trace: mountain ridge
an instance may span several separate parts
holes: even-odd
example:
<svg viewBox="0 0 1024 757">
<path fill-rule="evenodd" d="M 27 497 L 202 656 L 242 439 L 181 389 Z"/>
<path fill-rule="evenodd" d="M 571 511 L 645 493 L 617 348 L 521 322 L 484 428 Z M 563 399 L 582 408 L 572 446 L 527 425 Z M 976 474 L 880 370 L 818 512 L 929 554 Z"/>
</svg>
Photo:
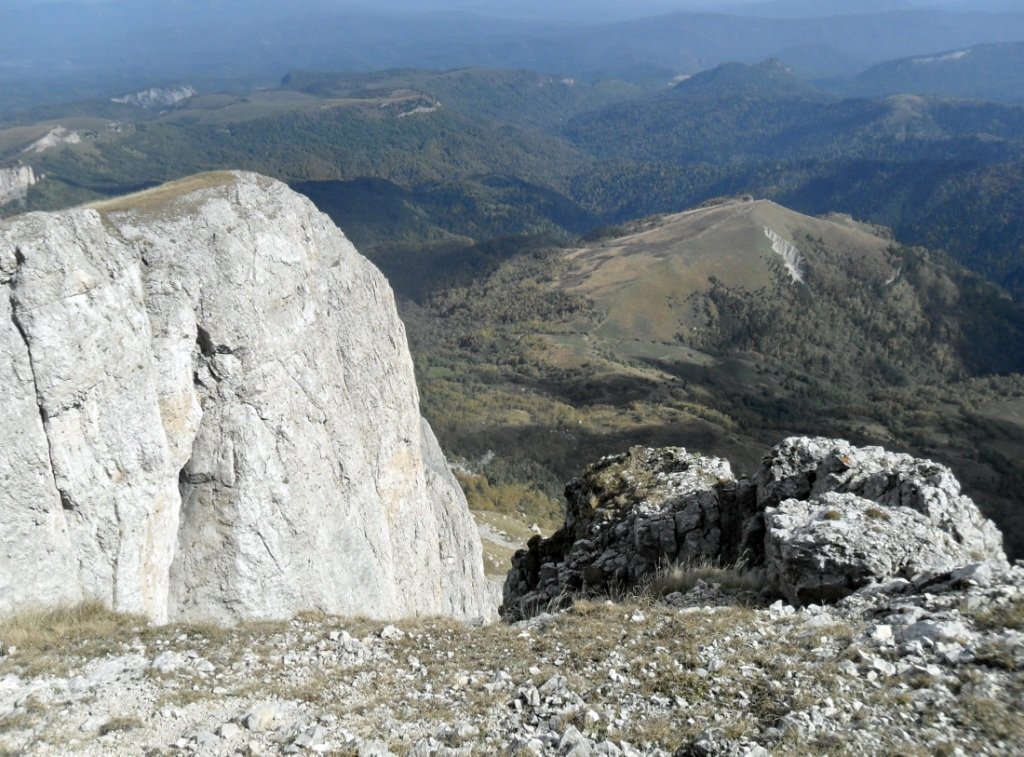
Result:
<svg viewBox="0 0 1024 757">
<path fill-rule="evenodd" d="M 941 253 L 901 245 L 888 230 L 841 215 L 813 219 L 768 201 L 732 198 L 685 212 L 636 221 L 572 246 L 524 250 L 477 274 L 475 280 L 438 289 L 420 306 L 404 305 L 426 410 L 447 449 L 468 460 L 495 460 L 470 470 L 496 484 L 532 481 L 554 498 L 560 482 L 583 462 L 572 450 L 590 449 L 590 457 L 615 453 L 631 445 L 683 445 L 733 460 L 745 470 L 756 466 L 762 446 L 781 435 L 820 432 L 936 459 L 956 469 L 979 504 L 1005 531 L 1011 554 L 1022 553 L 1017 482 L 1023 480 L 1024 424 L 1019 422 L 1021 356 L 1024 352 L 1024 307 Z"/>
</svg>

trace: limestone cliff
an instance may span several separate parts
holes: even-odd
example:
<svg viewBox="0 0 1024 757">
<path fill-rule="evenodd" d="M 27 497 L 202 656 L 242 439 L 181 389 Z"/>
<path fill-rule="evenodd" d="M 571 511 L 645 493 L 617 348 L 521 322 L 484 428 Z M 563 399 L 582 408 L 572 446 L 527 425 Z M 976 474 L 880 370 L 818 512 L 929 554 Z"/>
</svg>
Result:
<svg viewBox="0 0 1024 757">
<path fill-rule="evenodd" d="M 312 204 L 280 183 L 251 174 L 207 174 L 89 208 L 16 217 L 0 224 L 0 347 L 0 390 L 6 415 L 0 451 L 0 613 L 25 605 L 98 597 L 119 610 L 143 613 L 156 620 L 271 618 L 309 609 L 385 617 L 437 614 L 474 617 L 487 614 L 480 544 L 462 496 L 419 409 L 410 355 L 387 281 Z"/>
<path fill-rule="evenodd" d="M 0 206 L 19 200 L 25 199 L 28 189 L 37 183 L 37 179 L 31 166 L 18 165 L 13 167 L 0 168 Z"/>
</svg>

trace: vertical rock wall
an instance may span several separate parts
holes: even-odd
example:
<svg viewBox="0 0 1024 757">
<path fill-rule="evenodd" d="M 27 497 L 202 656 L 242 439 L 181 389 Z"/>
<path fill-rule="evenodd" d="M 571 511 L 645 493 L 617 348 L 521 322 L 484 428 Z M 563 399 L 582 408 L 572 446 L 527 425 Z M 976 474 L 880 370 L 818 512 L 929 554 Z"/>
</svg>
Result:
<svg viewBox="0 0 1024 757">
<path fill-rule="evenodd" d="M 30 166 L 18 166 L 0 169 L 0 206 L 25 198 L 29 188 L 36 184 L 37 180 L 33 170 Z"/>
<path fill-rule="evenodd" d="M 96 595 L 115 607 L 163 619 L 237 619 L 283 617 L 304 609 L 388 617 L 437 613 L 473 617 L 486 614 L 480 544 L 461 493 L 447 472 L 433 436 L 422 422 L 404 331 L 385 280 L 310 203 L 281 184 L 250 174 L 210 174 L 84 210 L 22 216 L 0 226 L 0 252 L 10 310 L 1 350 L 22 360 L 16 400 L 22 432 L 2 440 L 0 479 L 27 477 L 35 487 L 32 502 L 16 493 L 0 499 L 0 524 L 25 534 L 26 555 L 1 535 L 0 576 L 38 585 L 36 565 L 50 554 L 62 560 L 60 587 L 34 593 L 41 602 Z M 0 593 L 0 612 L 25 602 Z M 34 456 L 27 467 L 12 451 L 22 446 Z"/>
</svg>

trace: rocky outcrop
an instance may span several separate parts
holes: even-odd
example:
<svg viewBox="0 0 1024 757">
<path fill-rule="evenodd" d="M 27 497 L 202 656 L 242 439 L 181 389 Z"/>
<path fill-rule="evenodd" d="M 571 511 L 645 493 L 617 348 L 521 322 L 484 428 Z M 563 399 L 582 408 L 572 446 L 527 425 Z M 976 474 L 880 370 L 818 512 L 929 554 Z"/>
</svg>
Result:
<svg viewBox="0 0 1024 757">
<path fill-rule="evenodd" d="M 33 170 L 30 166 L 19 165 L 14 167 L 0 168 L 0 206 L 8 204 L 26 198 L 28 190 L 38 182 Z"/>
<path fill-rule="evenodd" d="M 43 153 L 63 145 L 77 145 L 83 143 L 82 135 L 75 131 L 69 130 L 64 125 L 59 125 L 50 130 L 45 135 L 34 141 L 21 152 L 26 153 Z"/>
<path fill-rule="evenodd" d="M 161 88 L 155 87 L 112 98 L 112 103 L 125 104 L 148 109 L 173 106 L 182 101 L 196 95 L 196 90 L 187 84 L 182 86 Z"/>
<path fill-rule="evenodd" d="M 929 570 L 945 570 L 982 560 L 1005 560 L 1000 532 L 961 491 L 957 480 L 946 466 L 873 447 L 858 448 L 838 440 L 796 437 L 779 444 L 764 461 L 756 480 L 759 504 L 763 507 L 765 527 L 765 558 L 778 577 L 779 586 L 792 601 L 803 603 L 835 600 L 868 583 L 897 577 L 910 578 Z"/>
<path fill-rule="evenodd" d="M 804 283 L 804 270 L 806 266 L 805 258 L 797 247 L 770 228 L 766 226 L 763 231 L 771 243 L 773 251 L 780 256 L 793 283 Z"/>
<path fill-rule="evenodd" d="M 412 364 L 386 280 L 311 203 L 277 182 L 250 174 L 206 174 L 88 209 L 16 217 L 0 225 L 0 282 L 9 292 L 0 302 L 0 378 L 7 418 L 0 453 L 0 613 L 30 604 L 98 598 L 119 610 L 142 613 L 158 621 L 286 617 L 304 609 L 385 617 L 437 614 L 476 617 L 486 614 L 481 548 L 460 491 L 419 411 Z"/>
<path fill-rule="evenodd" d="M 724 556 L 733 561 L 746 551 L 743 524 L 754 512 L 754 492 L 738 484 L 727 461 L 688 453 L 684 448 L 655 449 L 635 447 L 625 454 L 603 458 L 566 486 L 566 518 L 564 526 L 549 539 L 533 536 L 526 551 L 517 552 L 504 588 L 504 606 L 507 617 L 523 617 L 545 609 L 556 598 L 578 593 L 611 593 L 640 584 L 660 566 L 670 562 L 692 562 Z"/>
<path fill-rule="evenodd" d="M 727 461 L 690 453 L 681 448 L 634 448 L 625 454 L 603 459 L 566 487 L 567 509 L 565 525 L 549 539 L 533 538 L 526 549 L 517 553 L 505 584 L 503 612 L 507 618 L 524 618 L 576 594 L 612 594 L 648 583 L 660 567 L 714 563 L 757 574 L 795 603 L 835 601 L 870 583 L 915 576 L 987 560 L 1005 564 L 999 532 L 964 495 L 948 467 L 873 447 L 858 448 L 837 439 L 793 437 L 772 449 L 753 478 L 735 478 Z"/>
</svg>

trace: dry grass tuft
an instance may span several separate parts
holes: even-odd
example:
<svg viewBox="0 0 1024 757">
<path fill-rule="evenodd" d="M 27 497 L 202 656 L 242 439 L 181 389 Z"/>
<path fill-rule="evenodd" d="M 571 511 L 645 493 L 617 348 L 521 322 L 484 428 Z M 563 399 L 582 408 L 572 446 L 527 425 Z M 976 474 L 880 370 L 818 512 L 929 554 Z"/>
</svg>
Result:
<svg viewBox="0 0 1024 757">
<path fill-rule="evenodd" d="M 984 696 L 967 695 L 960 698 L 956 717 L 963 727 L 983 733 L 989 741 L 1019 744 L 1024 744 L 1024 713 L 1017 702 L 1002 701 Z"/>
<path fill-rule="evenodd" d="M 674 564 L 659 569 L 644 588 L 644 593 L 658 597 L 662 597 L 677 592 L 686 593 L 693 589 L 700 581 L 710 584 L 717 584 L 721 590 L 729 593 L 748 592 L 761 592 L 765 587 L 765 581 L 760 575 L 747 571 L 742 562 L 731 565 L 721 566 L 708 557 L 691 562 Z"/>
<path fill-rule="evenodd" d="M 1003 629 L 1024 630 L 1024 603 L 1015 603 L 1004 606 L 995 607 L 973 615 L 974 622 L 980 628 L 988 630 L 999 630 Z M 972 613 L 966 612 L 969 616 Z"/>
<path fill-rule="evenodd" d="M 132 716 L 117 716 L 110 719 L 100 727 L 99 732 L 100 736 L 120 731 L 127 731 L 142 727 L 144 724 L 139 718 Z"/>
<path fill-rule="evenodd" d="M 107 608 L 100 601 L 89 601 L 68 607 L 27 610 L 0 621 L 0 637 L 6 646 L 16 646 L 20 652 L 33 651 L 44 651 L 63 646 L 70 642 L 98 636 L 108 636 L 129 626 L 145 625 L 146 621 L 141 617 L 117 613 Z"/>
<path fill-rule="evenodd" d="M 98 601 L 88 601 L 71 606 L 55 608 L 26 610 L 0 621 L 0 637 L 6 648 L 14 647 L 17 651 L 4 663 L 17 667 L 24 675 L 36 675 L 44 673 L 57 673 L 67 669 L 72 663 L 69 649 L 73 647 L 75 651 L 86 656 L 98 656 L 118 648 L 120 644 L 130 633 L 140 631 L 148 624 L 144 617 L 114 612 Z"/>
</svg>

